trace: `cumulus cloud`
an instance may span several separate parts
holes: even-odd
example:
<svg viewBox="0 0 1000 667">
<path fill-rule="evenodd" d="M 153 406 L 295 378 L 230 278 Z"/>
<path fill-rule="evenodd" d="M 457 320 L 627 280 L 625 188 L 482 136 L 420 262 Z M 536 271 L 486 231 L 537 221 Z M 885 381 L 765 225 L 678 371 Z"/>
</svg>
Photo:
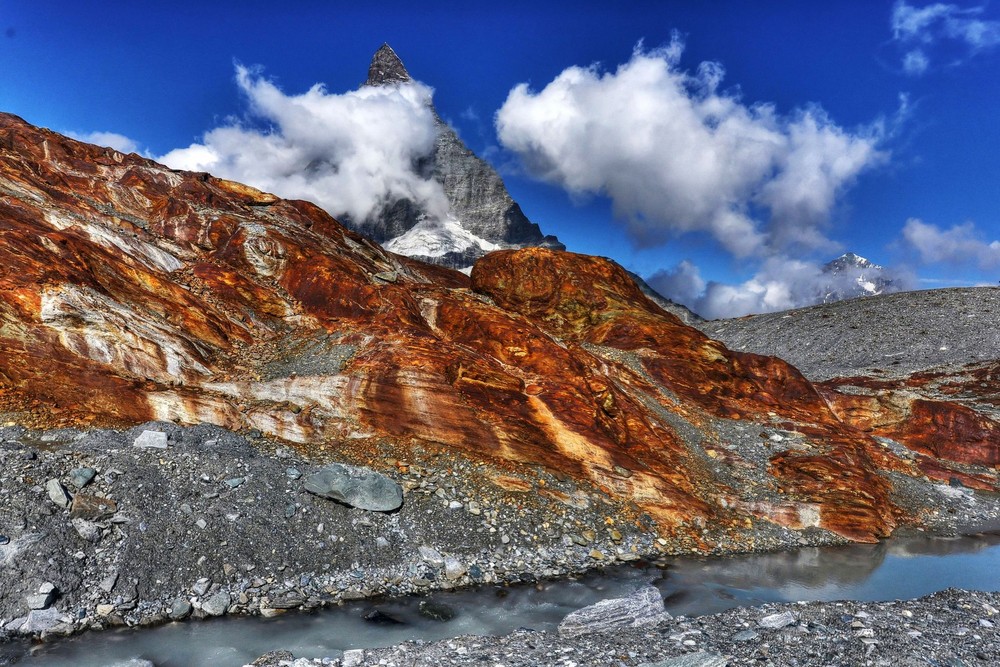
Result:
<svg viewBox="0 0 1000 667">
<path fill-rule="evenodd" d="M 945 229 L 933 224 L 926 223 L 919 219 L 911 218 L 906 223 L 902 231 L 902 241 L 905 249 L 913 251 L 922 264 L 948 264 L 962 266 L 975 265 L 984 270 L 1000 269 L 1000 240 L 987 241 L 971 222 Z"/>
<path fill-rule="evenodd" d="M 407 198 L 427 211 L 432 218 L 445 218 L 449 207 L 441 186 L 428 175 L 420 173 L 419 161 L 432 153 L 438 130 L 430 104 L 432 89 L 416 81 L 358 89 L 341 94 L 327 92 L 321 83 L 298 95 L 287 94 L 256 71 L 237 65 L 235 80 L 249 102 L 249 114 L 244 120 L 232 120 L 205 133 L 201 142 L 169 152 L 158 160 L 174 168 L 208 172 L 245 183 L 283 197 L 309 199 L 336 216 L 346 215 L 359 223 L 387 203 Z"/>
<path fill-rule="evenodd" d="M 839 196 L 862 171 L 887 159 L 880 145 L 885 130 L 878 123 L 854 132 L 840 127 L 815 105 L 783 116 L 771 104 L 745 104 L 736 92 L 720 90 L 725 70 L 717 63 L 703 63 L 692 73 L 679 68 L 683 45 L 676 37 L 669 46 L 648 51 L 638 45 L 629 61 L 612 72 L 602 72 L 598 66 L 568 68 L 537 93 L 523 83 L 513 88 L 494 119 L 501 144 L 518 155 L 531 173 L 578 195 L 607 195 L 637 245 L 656 245 L 676 234 L 695 231 L 708 232 L 732 255 L 765 257 L 792 250 L 830 249 L 835 245 L 825 236 L 830 212 Z"/>
<path fill-rule="evenodd" d="M 685 260 L 673 269 L 654 274 L 646 281 L 657 291 L 673 301 L 683 304 L 703 317 L 710 319 L 737 317 L 753 313 L 773 312 L 871 294 L 874 290 L 883 293 L 912 289 L 915 278 L 904 270 L 893 270 L 881 268 L 842 267 L 834 272 L 828 271 L 825 265 L 786 257 L 773 257 L 766 260 L 753 277 L 743 283 L 733 284 L 704 280 L 696 266 Z"/>
<path fill-rule="evenodd" d="M 922 7 L 911 5 L 904 0 L 898 0 L 894 6 L 891 18 L 891 26 L 893 37 L 906 51 L 902 57 L 902 64 L 905 72 L 912 75 L 921 75 L 930 68 L 930 52 L 935 45 L 946 42 L 962 47 L 966 51 L 965 58 L 1000 45 L 1000 21 L 983 19 L 984 5 L 964 8 L 954 4 L 935 3 Z"/>
<path fill-rule="evenodd" d="M 110 147 L 122 153 L 141 153 L 139 144 L 135 141 L 128 137 L 118 133 L 97 131 L 95 132 L 86 133 L 66 132 L 65 134 L 75 139 L 96 145 Z"/>
</svg>

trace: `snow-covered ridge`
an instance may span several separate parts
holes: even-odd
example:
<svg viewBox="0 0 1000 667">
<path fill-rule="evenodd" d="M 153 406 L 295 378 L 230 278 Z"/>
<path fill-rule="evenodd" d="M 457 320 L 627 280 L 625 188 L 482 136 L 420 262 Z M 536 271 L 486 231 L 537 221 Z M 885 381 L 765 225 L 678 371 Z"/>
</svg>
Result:
<svg viewBox="0 0 1000 667">
<path fill-rule="evenodd" d="M 451 215 L 443 220 L 423 219 L 403 234 L 388 241 L 382 245 L 386 250 L 403 255 L 417 255 L 436 258 L 442 257 L 450 253 L 462 253 L 471 249 L 480 249 L 483 253 L 498 250 L 501 246 L 481 238 L 463 227 L 461 222 Z"/>
</svg>

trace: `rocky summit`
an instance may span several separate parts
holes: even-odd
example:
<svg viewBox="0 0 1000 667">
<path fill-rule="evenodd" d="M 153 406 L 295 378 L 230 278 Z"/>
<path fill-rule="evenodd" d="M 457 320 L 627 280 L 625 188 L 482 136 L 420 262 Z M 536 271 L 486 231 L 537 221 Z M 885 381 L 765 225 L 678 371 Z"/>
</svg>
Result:
<svg viewBox="0 0 1000 667">
<path fill-rule="evenodd" d="M 544 236 L 537 225 L 529 220 L 509 194 L 499 174 L 486 162 L 474 154 L 434 111 L 438 134 L 433 153 L 416 167 L 441 185 L 450 208 L 449 217 L 435 220 L 415 202 L 404 199 L 388 202 L 378 211 L 364 220 L 344 222 L 353 229 L 385 245 L 389 250 L 425 261 L 455 268 L 467 268 L 488 251 L 500 248 L 535 246 L 564 250 L 565 246 L 553 236 Z M 408 71 L 389 45 L 384 44 L 373 56 L 365 86 L 397 85 L 411 81 Z"/>
</svg>

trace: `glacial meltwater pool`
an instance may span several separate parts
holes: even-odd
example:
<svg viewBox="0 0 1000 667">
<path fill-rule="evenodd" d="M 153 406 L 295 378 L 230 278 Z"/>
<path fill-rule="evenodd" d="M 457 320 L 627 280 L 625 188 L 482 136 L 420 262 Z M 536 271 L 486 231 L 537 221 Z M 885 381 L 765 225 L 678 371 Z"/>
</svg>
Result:
<svg viewBox="0 0 1000 667">
<path fill-rule="evenodd" d="M 950 587 L 1000 591 L 1000 531 L 957 538 L 900 537 L 880 544 L 801 549 L 797 551 L 721 558 L 673 558 L 654 566 L 619 566 L 570 580 L 502 588 L 490 587 L 395 600 L 358 602 L 313 614 L 295 613 L 271 619 L 235 618 L 175 623 L 153 629 L 105 631 L 29 647 L 25 643 L 0 646 L 0 663 L 23 656 L 16 665 L 89 667 L 154 663 L 157 667 L 242 665 L 271 650 L 288 649 L 298 657 L 338 656 L 345 649 L 385 646 L 413 639 L 434 640 L 465 634 L 504 634 L 521 627 L 550 630 L 569 612 L 603 599 L 624 596 L 646 582 L 656 585 L 664 595 L 667 609 L 671 614 L 699 615 L 769 602 L 851 599 L 867 601 L 914 598 Z M 448 622 L 430 620 L 419 614 L 419 603 L 426 600 L 449 606 L 457 615 Z M 376 609 L 396 620 L 399 624 L 371 623 L 362 617 Z"/>
</svg>

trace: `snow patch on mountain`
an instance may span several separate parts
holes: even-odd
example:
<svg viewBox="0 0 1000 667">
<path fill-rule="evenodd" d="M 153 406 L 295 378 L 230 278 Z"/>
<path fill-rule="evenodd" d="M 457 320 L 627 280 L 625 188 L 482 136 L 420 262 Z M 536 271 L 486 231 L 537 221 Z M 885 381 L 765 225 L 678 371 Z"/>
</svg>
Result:
<svg viewBox="0 0 1000 667">
<path fill-rule="evenodd" d="M 872 296 L 899 290 L 899 286 L 889 271 L 882 266 L 852 252 L 848 252 L 823 266 L 823 273 L 827 280 L 822 289 L 821 303 L 828 303 L 863 296 Z"/>
<path fill-rule="evenodd" d="M 483 253 L 498 250 L 501 246 L 481 238 L 464 228 L 461 222 L 453 216 L 449 216 L 442 220 L 437 220 L 426 217 L 404 233 L 384 243 L 383 247 L 391 252 L 404 255 L 417 255 L 425 257 L 440 258 L 452 253 L 460 253 L 479 248 Z"/>
</svg>

